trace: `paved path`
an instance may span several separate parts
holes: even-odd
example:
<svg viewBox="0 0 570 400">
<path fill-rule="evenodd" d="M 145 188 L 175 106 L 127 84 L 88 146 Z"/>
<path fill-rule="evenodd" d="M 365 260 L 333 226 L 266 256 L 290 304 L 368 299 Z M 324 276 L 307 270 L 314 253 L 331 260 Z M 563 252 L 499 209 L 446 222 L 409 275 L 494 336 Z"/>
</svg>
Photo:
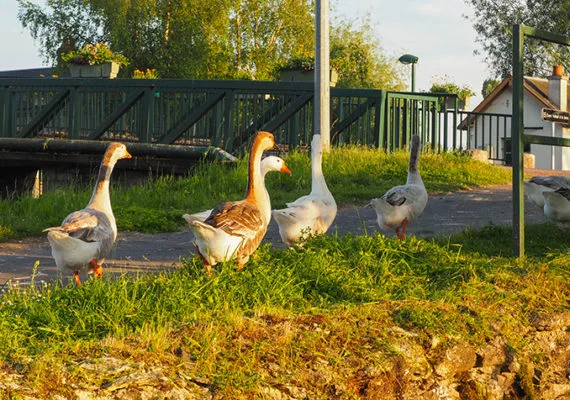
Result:
<svg viewBox="0 0 570 400">
<path fill-rule="evenodd" d="M 422 237 L 432 237 L 461 231 L 469 227 L 477 228 L 491 224 L 510 226 L 512 219 L 512 197 L 511 186 L 493 186 L 491 187 L 446 194 L 431 194 L 426 208 L 419 218 L 408 226 L 407 233 Z M 193 256 L 192 235 L 189 231 L 156 234 L 120 233 L 115 247 L 107 259 L 103 270 L 107 272 L 127 272 L 161 270 L 165 268 L 180 266 L 180 257 L 189 257 Z M 0 285 L 4 285 L 8 280 L 24 282 L 28 281 L 35 263 L 39 261 L 37 279 L 47 281 L 57 277 L 57 271 L 46 237 L 35 237 L 0 244 Z M 342 235 L 351 232 L 355 234 L 373 233 L 378 230 L 375 212 L 372 208 L 348 206 L 340 209 L 334 223 L 329 232 L 337 232 Z M 525 214 L 525 223 L 540 223 L 545 221 L 542 211 L 532 205 L 528 205 Z M 273 243 L 277 247 L 282 247 L 276 223 L 272 220 L 264 241 Z M 394 232 L 386 232 L 388 236 L 393 236 Z"/>
</svg>

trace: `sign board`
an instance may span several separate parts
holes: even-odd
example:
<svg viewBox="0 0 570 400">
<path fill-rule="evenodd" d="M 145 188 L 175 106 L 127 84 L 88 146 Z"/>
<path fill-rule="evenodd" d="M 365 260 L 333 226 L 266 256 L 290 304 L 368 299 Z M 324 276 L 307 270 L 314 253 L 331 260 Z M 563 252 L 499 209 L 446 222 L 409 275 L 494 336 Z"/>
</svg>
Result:
<svg viewBox="0 0 570 400">
<path fill-rule="evenodd" d="M 570 112 L 568 112 L 552 109 L 542 108 L 542 120 L 546 121 L 550 121 L 555 123 L 559 123 L 570 126 Z"/>
</svg>

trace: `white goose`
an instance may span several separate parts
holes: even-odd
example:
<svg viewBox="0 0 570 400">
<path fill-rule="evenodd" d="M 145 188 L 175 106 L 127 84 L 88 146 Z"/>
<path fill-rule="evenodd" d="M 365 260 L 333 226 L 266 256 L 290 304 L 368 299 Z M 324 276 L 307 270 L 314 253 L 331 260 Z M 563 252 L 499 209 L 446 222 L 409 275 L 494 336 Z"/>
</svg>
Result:
<svg viewBox="0 0 570 400">
<path fill-rule="evenodd" d="M 279 226 L 279 232 L 283 242 L 288 246 L 300 240 L 302 236 L 309 233 L 315 235 L 325 233 L 334 221 L 337 211 L 337 206 L 334 198 L 327 186 L 322 170 L 322 148 L 320 135 L 314 135 L 311 144 L 311 159 L 312 185 L 310 194 L 301 197 L 290 203 L 286 203 L 287 208 L 279 210 L 273 210 L 272 214 Z"/>
<path fill-rule="evenodd" d="M 69 214 L 63 221 L 61 226 L 48 228 L 43 231 L 48 232 L 47 237 L 57 266 L 60 271 L 69 271 L 73 273 L 77 285 L 81 285 L 80 272 L 92 271 L 95 278 L 101 277 L 102 273 L 101 263 L 112 248 L 117 235 L 116 223 L 111 206 L 109 191 L 110 178 L 114 167 L 119 159 L 132 158 L 125 145 L 120 143 L 110 143 L 105 153 L 100 167 L 97 181 L 90 201 L 84 209 Z"/>
<path fill-rule="evenodd" d="M 264 158 L 261 162 L 261 175 L 264 182 L 263 188 L 265 201 L 270 205 L 270 201 L 269 194 L 265 185 L 265 177 L 268 172 L 280 172 L 285 173 L 291 175 L 291 172 L 287 166 L 284 160 L 279 157 L 275 156 L 269 156 Z M 189 223 L 195 220 L 198 220 L 204 222 L 210 215 L 213 209 L 208 210 L 192 214 L 184 214 L 182 217 Z"/>
<path fill-rule="evenodd" d="M 555 191 L 562 188 L 570 189 L 570 177 L 562 176 L 549 176 L 545 177 L 541 176 L 535 176 L 524 183 L 524 191 L 530 201 L 531 202 L 541 208 L 543 208 L 545 204 L 543 193 L 549 191 Z"/>
<path fill-rule="evenodd" d="M 405 185 L 396 186 L 387 191 L 381 198 L 372 199 L 370 205 L 376 210 L 378 226 L 382 229 L 395 229 L 397 237 L 401 240 L 405 238 L 405 232 L 407 224 L 411 222 L 422 213 L 427 203 L 428 195 L 420 175 L 418 168 L 418 164 L 420 149 L 420 139 L 418 135 L 413 135 L 411 140 L 410 153 L 407 181 Z"/>
<path fill-rule="evenodd" d="M 272 133 L 260 131 L 255 137 L 249 157 L 248 170 L 248 182 L 245 198 L 240 201 L 222 203 L 216 207 L 204 222 L 197 220 L 190 221 L 190 227 L 195 237 L 195 246 L 198 253 L 203 259 L 207 274 L 211 276 L 212 266 L 220 262 L 237 259 L 239 270 L 249 260 L 249 256 L 257 249 L 266 232 L 270 219 L 270 205 L 267 200 L 264 189 L 264 184 L 261 174 L 261 158 L 263 152 L 276 146 Z"/>
<path fill-rule="evenodd" d="M 559 229 L 564 230 L 570 228 L 570 188 L 560 188 L 555 191 L 547 191 L 543 192 L 544 202 L 544 208 L 543 210 L 546 217 L 555 224 Z"/>
</svg>

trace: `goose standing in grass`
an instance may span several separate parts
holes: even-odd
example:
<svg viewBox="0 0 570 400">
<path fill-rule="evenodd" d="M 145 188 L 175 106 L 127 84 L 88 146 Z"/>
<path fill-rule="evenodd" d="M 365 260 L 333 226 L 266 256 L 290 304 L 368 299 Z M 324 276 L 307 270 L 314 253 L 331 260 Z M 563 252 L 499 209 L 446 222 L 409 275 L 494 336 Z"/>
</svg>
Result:
<svg viewBox="0 0 570 400">
<path fill-rule="evenodd" d="M 322 170 L 322 147 L 320 135 L 314 135 L 311 144 L 311 162 L 312 184 L 310 194 L 301 197 L 290 203 L 286 203 L 287 208 L 278 210 L 273 210 L 272 214 L 279 227 L 279 232 L 283 242 L 288 246 L 298 241 L 306 234 L 310 234 L 315 235 L 325 233 L 334 221 L 337 213 L 337 206 L 334 198 L 327 186 Z"/>
<path fill-rule="evenodd" d="M 269 156 L 264 158 L 261 162 L 261 174 L 264 184 L 263 183 L 264 195 L 265 200 L 270 206 L 270 199 L 269 194 L 265 185 L 265 177 L 268 172 L 280 172 L 285 173 L 291 175 L 291 172 L 287 166 L 284 160 L 279 157 L 275 156 Z M 212 209 L 192 214 L 184 214 L 182 217 L 190 224 L 192 221 L 197 220 L 204 222 L 210 215 L 213 210 Z"/>
<path fill-rule="evenodd" d="M 81 285 L 80 272 L 93 272 L 94 277 L 98 278 L 102 276 L 102 262 L 111 249 L 117 236 L 117 230 L 115 218 L 112 210 L 109 189 L 111 175 L 116 162 L 121 159 L 131 158 L 126 146 L 120 143 L 110 143 L 105 153 L 100 167 L 97 181 L 90 201 L 84 209 L 69 214 L 63 221 L 61 226 L 44 229 L 52 250 L 52 254 L 59 270 L 73 272 L 76 284 Z"/>
<path fill-rule="evenodd" d="M 570 177 L 562 176 L 535 176 L 524 183 L 524 191 L 530 201 L 531 202 L 541 208 L 543 208 L 545 204 L 545 198 L 542 193 L 549 191 L 556 191 L 562 188 L 570 189 Z"/>
<path fill-rule="evenodd" d="M 372 199 L 370 205 L 376 210 L 378 226 L 382 229 L 395 229 L 397 237 L 401 240 L 405 238 L 405 232 L 407 224 L 411 222 L 419 216 L 423 211 L 427 203 L 428 195 L 420 175 L 418 167 L 420 148 L 420 139 L 418 135 L 413 135 L 411 139 L 410 155 L 407 180 L 405 185 L 396 186 L 387 191 L 381 198 Z"/>
<path fill-rule="evenodd" d="M 566 187 L 562 187 L 554 191 L 546 191 L 542 193 L 544 200 L 544 215 L 557 226 L 560 230 L 564 230 L 570 228 L 570 188 Z"/>
<path fill-rule="evenodd" d="M 237 259 L 239 270 L 248 261 L 250 256 L 259 246 L 267 230 L 271 214 L 271 207 L 266 196 L 261 171 L 261 159 L 263 152 L 276 146 L 272 133 L 260 131 L 254 139 L 248 161 L 248 180 L 245 198 L 239 201 L 221 203 L 215 208 L 205 221 L 194 220 L 190 222 L 190 227 L 195 237 L 194 244 L 198 253 L 203 260 L 208 276 L 212 273 L 212 266 L 220 262 Z"/>
</svg>

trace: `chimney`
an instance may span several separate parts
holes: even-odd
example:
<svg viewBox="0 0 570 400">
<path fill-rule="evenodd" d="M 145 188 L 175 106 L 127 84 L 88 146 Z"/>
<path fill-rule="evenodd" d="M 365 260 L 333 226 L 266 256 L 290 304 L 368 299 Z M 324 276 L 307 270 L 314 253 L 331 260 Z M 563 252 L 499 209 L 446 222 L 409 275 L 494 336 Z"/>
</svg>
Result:
<svg viewBox="0 0 570 400">
<path fill-rule="evenodd" d="M 568 111 L 568 77 L 564 75 L 563 65 L 555 65 L 553 68 L 553 75 L 548 78 L 548 96 L 551 101 L 562 111 Z"/>
</svg>

